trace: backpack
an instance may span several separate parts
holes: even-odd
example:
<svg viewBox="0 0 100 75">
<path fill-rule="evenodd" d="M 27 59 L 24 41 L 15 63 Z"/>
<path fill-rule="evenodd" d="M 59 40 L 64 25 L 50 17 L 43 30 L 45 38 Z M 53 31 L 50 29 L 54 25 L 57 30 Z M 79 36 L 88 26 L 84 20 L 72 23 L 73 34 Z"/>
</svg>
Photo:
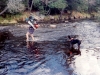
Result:
<svg viewBox="0 0 100 75">
<path fill-rule="evenodd" d="M 34 19 L 33 16 L 28 16 L 30 17 L 25 19 L 26 22 L 31 21 L 29 22 L 34 23 Z"/>
</svg>

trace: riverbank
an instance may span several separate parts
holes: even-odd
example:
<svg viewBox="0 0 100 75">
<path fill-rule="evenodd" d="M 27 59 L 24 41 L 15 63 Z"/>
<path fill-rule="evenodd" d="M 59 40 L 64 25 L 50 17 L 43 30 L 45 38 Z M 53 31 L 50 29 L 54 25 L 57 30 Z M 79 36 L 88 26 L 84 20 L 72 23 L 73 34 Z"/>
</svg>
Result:
<svg viewBox="0 0 100 75">
<path fill-rule="evenodd" d="M 84 13 L 82 11 L 82 13 L 74 11 L 72 12 L 70 12 L 64 13 L 61 17 L 60 14 L 56 15 L 50 15 L 44 16 L 46 15 L 39 14 L 39 12 L 32 12 L 33 16 L 39 21 L 37 22 L 41 22 L 44 23 L 42 22 L 47 23 L 57 23 L 64 22 L 62 23 L 66 22 L 80 20 L 85 19 L 89 19 L 94 18 L 98 16 L 98 13 L 90 13 L 92 14 Z M 25 23 L 25 19 L 29 16 L 30 13 L 28 12 L 24 12 L 21 14 L 11 15 L 7 15 L 4 17 L 0 17 L 0 24 L 4 25 L 11 24 L 21 23 Z"/>
</svg>

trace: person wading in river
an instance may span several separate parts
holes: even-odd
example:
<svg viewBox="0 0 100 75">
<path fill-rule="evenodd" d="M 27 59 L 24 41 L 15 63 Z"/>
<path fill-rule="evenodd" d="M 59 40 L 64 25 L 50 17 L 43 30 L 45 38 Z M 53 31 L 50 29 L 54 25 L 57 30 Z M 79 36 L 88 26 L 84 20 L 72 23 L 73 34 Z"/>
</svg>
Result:
<svg viewBox="0 0 100 75">
<path fill-rule="evenodd" d="M 70 50 L 74 49 L 74 45 L 77 44 L 78 48 L 79 49 L 77 49 L 80 55 L 81 55 L 80 48 L 81 41 L 78 39 L 72 38 L 69 36 L 68 36 L 70 44 Z M 70 56 L 72 54 L 71 50 L 70 52 Z"/>
<path fill-rule="evenodd" d="M 34 38 L 33 33 L 36 28 L 38 28 L 38 25 L 36 21 L 32 15 L 31 13 L 29 17 L 29 18 L 26 19 L 26 21 L 29 25 L 28 32 L 27 30 L 26 37 L 26 41 L 29 41 L 29 37 L 31 37 L 33 42 L 34 40 Z"/>
</svg>

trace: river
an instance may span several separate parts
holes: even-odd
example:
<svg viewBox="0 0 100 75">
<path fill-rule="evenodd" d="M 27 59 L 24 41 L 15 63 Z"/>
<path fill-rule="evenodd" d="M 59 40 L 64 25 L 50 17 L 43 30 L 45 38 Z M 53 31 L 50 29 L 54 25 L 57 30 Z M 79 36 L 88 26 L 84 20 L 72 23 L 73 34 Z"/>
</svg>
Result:
<svg viewBox="0 0 100 75">
<path fill-rule="evenodd" d="M 72 22 L 64 23 L 60 23 L 56 25 L 56 28 L 51 28 L 47 23 L 47 26 L 45 26 L 41 25 L 41 27 L 35 30 L 34 34 L 35 40 L 34 42 L 26 42 L 25 35 L 25 34 L 27 30 L 27 25 L 23 24 L 24 25 L 18 25 L 1 27 L 1 29 L 5 28 L 9 30 L 13 35 L 15 37 L 13 37 L 8 40 L 6 40 L 3 46 L 0 50 L 0 75 L 100 75 L 100 34 L 100 24 L 97 22 L 96 22 L 89 20 L 82 20 L 84 21 Z M 74 56 L 70 59 L 72 60 L 68 60 L 69 57 L 68 52 L 68 48 L 69 46 L 67 41 L 68 41 L 67 35 L 68 36 L 69 35 L 75 37 L 81 40 L 82 40 L 81 47 L 80 46 L 81 54 L 82 55 L 72 55 Z M 28 44 L 28 48 L 27 46 Z"/>
</svg>

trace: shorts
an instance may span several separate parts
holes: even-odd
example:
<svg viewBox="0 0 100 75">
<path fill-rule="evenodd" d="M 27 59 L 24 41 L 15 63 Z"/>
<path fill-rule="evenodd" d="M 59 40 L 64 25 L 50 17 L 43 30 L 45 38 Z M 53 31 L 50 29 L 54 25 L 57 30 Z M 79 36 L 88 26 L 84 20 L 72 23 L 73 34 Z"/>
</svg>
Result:
<svg viewBox="0 0 100 75">
<path fill-rule="evenodd" d="M 33 27 L 29 27 L 29 30 L 28 30 L 31 35 L 32 33 L 33 35 L 34 29 Z"/>
</svg>

